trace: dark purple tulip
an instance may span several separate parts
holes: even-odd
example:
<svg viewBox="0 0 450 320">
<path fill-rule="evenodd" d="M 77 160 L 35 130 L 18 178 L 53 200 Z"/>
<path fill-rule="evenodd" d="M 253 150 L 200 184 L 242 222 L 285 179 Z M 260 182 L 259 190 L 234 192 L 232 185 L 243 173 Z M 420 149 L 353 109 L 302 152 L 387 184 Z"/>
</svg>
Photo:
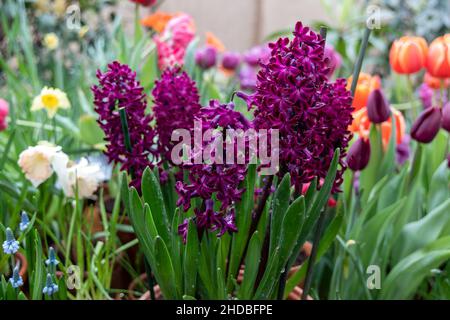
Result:
<svg viewBox="0 0 450 320">
<path fill-rule="evenodd" d="M 417 141 L 423 143 L 429 143 L 434 139 L 438 132 L 441 126 L 442 122 L 442 116 L 440 108 L 436 107 L 431 107 L 426 109 L 421 113 L 412 126 L 411 131 L 411 137 Z"/>
<path fill-rule="evenodd" d="M 448 154 L 447 157 L 447 162 L 449 169 L 450 167 L 450 154 Z"/>
<path fill-rule="evenodd" d="M 448 132 L 450 132 L 450 102 L 447 102 L 444 106 L 442 110 L 442 127 Z"/>
<path fill-rule="evenodd" d="M 206 47 L 198 49 L 195 55 L 195 59 L 196 63 L 200 68 L 204 69 L 208 69 L 214 66 L 215 66 L 217 58 L 217 50 L 214 48 L 210 46 L 206 46 Z"/>
<path fill-rule="evenodd" d="M 353 171 L 359 171 L 364 169 L 367 165 L 370 159 L 370 155 L 371 151 L 370 142 L 368 139 L 359 138 L 356 142 L 354 142 L 348 151 L 347 158 L 347 163 L 349 168 Z"/>
<path fill-rule="evenodd" d="M 381 123 L 386 121 L 389 119 L 391 112 L 390 107 L 383 93 L 380 89 L 374 89 L 369 95 L 367 104 L 367 108 L 369 120 L 373 123 Z"/>
<path fill-rule="evenodd" d="M 224 68 L 228 70 L 235 70 L 238 66 L 240 62 L 240 54 L 235 52 L 227 52 L 223 54 L 222 64 L 223 68 Z"/>
</svg>

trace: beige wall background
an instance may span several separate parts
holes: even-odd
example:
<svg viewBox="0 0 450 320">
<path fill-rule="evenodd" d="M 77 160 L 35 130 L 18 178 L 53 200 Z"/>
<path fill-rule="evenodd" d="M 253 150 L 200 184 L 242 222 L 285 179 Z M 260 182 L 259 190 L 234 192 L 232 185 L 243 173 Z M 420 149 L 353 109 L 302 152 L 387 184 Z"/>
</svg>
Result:
<svg viewBox="0 0 450 320">
<path fill-rule="evenodd" d="M 300 20 L 307 24 L 315 20 L 329 21 L 319 0 L 165 0 L 159 8 L 163 11 L 174 12 L 183 11 L 194 17 L 199 36 L 204 36 L 206 31 L 211 31 L 220 38 L 229 50 L 244 51 L 253 45 L 261 42 L 265 37 L 273 32 L 293 27 L 296 21 Z M 119 5 L 120 12 L 124 18 L 126 23 L 132 25 L 134 4 L 122 0 Z M 142 17 L 149 14 L 149 9 L 141 10 Z"/>
</svg>

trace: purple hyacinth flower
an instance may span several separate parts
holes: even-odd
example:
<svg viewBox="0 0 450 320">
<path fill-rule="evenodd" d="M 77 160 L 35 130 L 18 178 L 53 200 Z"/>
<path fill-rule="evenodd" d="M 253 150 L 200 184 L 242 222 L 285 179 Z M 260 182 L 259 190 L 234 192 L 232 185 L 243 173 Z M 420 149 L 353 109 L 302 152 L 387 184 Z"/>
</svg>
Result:
<svg viewBox="0 0 450 320">
<path fill-rule="evenodd" d="M 324 41 L 320 36 L 298 22 L 295 28 L 293 39 L 281 38 L 276 42 L 269 45 L 271 51 L 270 58 L 267 63 L 262 64 L 257 77 L 256 90 L 252 95 L 238 94 L 255 110 L 254 129 L 278 129 L 280 137 L 280 166 L 285 170 L 280 170 L 280 176 L 289 171 L 293 184 L 300 193 L 302 185 L 310 182 L 316 178 L 325 178 L 336 148 L 340 149 L 340 167 L 337 173 L 332 192 L 338 192 L 346 165 L 344 160 L 346 155 L 345 151 L 352 136 L 348 129 L 352 121 L 351 93 L 346 89 L 346 83 L 345 79 L 339 79 L 332 83 L 328 82 L 327 75 L 329 71 L 324 54 Z"/>
<path fill-rule="evenodd" d="M 136 73 L 131 70 L 129 66 L 120 63 L 116 61 L 109 64 L 107 70 L 103 73 L 99 70 L 97 71 L 98 85 L 94 85 L 91 89 L 94 95 L 95 110 L 99 115 L 98 122 L 105 134 L 107 144 L 105 153 L 110 162 L 122 163 L 121 169 L 132 173 L 133 179 L 131 184 L 140 190 L 141 177 L 143 172 L 147 166 L 153 167 L 153 161 L 157 156 L 157 152 L 154 140 L 155 136 L 155 132 L 151 127 L 152 116 L 146 113 L 146 97 L 143 91 L 144 90 L 136 78 Z M 124 108 L 126 112 L 132 151 L 127 150 L 119 112 L 119 108 Z"/>
<path fill-rule="evenodd" d="M 211 152 L 211 161 L 195 162 L 197 154 L 195 148 L 190 155 L 191 159 L 190 164 L 183 165 L 183 169 L 188 173 L 189 181 L 177 181 L 176 190 L 179 196 L 177 205 L 182 206 L 185 212 L 189 209 L 193 198 L 199 198 L 203 200 L 204 208 L 195 208 L 196 224 L 198 228 L 211 231 L 218 231 L 218 237 L 227 232 L 235 232 L 233 204 L 240 200 L 244 190 L 239 186 L 245 178 L 248 161 L 248 154 L 244 155 L 244 164 L 238 164 L 236 160 L 231 164 L 217 160 L 220 155 Z M 242 114 L 234 110 L 234 104 L 221 104 L 213 99 L 208 106 L 201 108 L 196 117 L 202 123 L 201 134 L 208 130 L 218 130 L 219 134 L 213 135 L 208 139 L 203 139 L 202 144 L 198 146 L 202 155 L 206 154 L 205 150 L 209 149 L 217 144 L 221 143 L 225 155 L 229 146 L 222 138 L 222 134 L 228 129 L 240 129 L 245 130 L 250 128 L 251 124 Z M 214 210 L 213 195 L 220 203 L 219 210 Z"/>
<path fill-rule="evenodd" d="M 194 118 L 200 109 L 199 96 L 196 84 L 188 75 L 187 73 L 178 68 L 165 70 L 160 79 L 156 81 L 152 94 L 154 98 L 154 105 L 153 110 L 156 123 L 156 130 L 158 137 L 158 149 L 163 159 L 170 162 L 171 160 L 171 151 L 177 142 L 173 142 L 171 138 L 174 131 L 180 129 L 192 130 L 194 126 Z"/>
</svg>

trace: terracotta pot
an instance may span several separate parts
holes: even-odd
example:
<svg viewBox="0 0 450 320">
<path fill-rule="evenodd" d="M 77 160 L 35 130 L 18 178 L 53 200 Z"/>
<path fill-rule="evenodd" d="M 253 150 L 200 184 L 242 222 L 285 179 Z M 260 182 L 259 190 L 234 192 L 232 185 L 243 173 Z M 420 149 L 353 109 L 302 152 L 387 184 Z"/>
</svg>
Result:
<svg viewBox="0 0 450 320">
<path fill-rule="evenodd" d="M 296 286 L 291 293 L 290 292 L 286 300 L 301 300 L 301 298 L 303 294 L 303 290 L 300 286 Z M 244 268 L 240 268 L 238 276 L 237 281 L 238 284 L 242 283 L 244 275 Z M 307 300 L 313 300 L 311 296 L 307 295 Z"/>
<path fill-rule="evenodd" d="M 139 298 L 135 296 L 134 292 L 136 291 L 136 286 L 137 288 L 138 283 L 143 282 L 144 284 L 147 279 L 147 277 L 146 273 L 142 273 L 138 278 L 136 278 L 129 284 L 128 289 L 128 299 L 131 300 L 138 300 Z"/>
<path fill-rule="evenodd" d="M 296 286 L 291 293 L 289 293 L 287 300 L 301 300 L 303 294 L 303 290 L 300 286 Z M 307 300 L 313 300 L 313 298 L 312 297 L 308 295 L 307 298 Z"/>
<path fill-rule="evenodd" d="M 139 277 L 134 279 L 130 284 L 128 288 L 128 300 L 151 300 L 150 297 L 150 291 L 146 291 L 142 296 L 138 297 L 135 296 L 134 292 L 137 292 L 136 288 L 139 282 L 144 282 L 144 284 L 147 280 L 147 275 L 148 274 L 144 273 L 139 276 Z M 156 300 L 162 300 L 162 294 L 159 285 L 155 285 L 154 287 L 154 291 Z"/>
<path fill-rule="evenodd" d="M 312 244 L 308 241 L 304 243 L 304 244 L 295 265 L 290 269 L 288 274 L 288 278 L 294 275 L 301 267 L 306 260 L 310 257 L 312 248 Z M 304 284 L 304 279 L 297 284 L 302 288 Z"/>
<path fill-rule="evenodd" d="M 90 226 L 90 232 L 94 233 L 104 231 L 99 204 L 95 204 L 90 206 L 86 206 L 84 210 L 84 215 L 86 220 Z M 119 289 L 125 289 L 132 279 L 127 271 L 120 265 L 120 260 L 123 256 L 117 258 L 114 264 L 114 272 L 113 270 L 114 277 L 112 278 L 111 287 Z M 122 231 L 117 231 L 117 236 L 122 244 L 132 241 L 136 238 L 134 234 Z M 129 258 L 131 262 L 136 262 L 137 260 L 139 246 L 135 245 L 124 252 Z M 106 215 L 109 222 L 111 219 L 111 213 L 114 203 L 113 199 L 105 197 L 105 203 Z M 130 219 L 127 216 L 123 217 L 119 217 L 119 223 L 127 225 L 131 225 Z"/>
<path fill-rule="evenodd" d="M 163 298 L 159 285 L 156 285 L 154 286 L 155 300 L 163 300 Z M 150 291 L 146 291 L 139 299 L 140 300 L 151 300 L 151 298 Z"/>
<path fill-rule="evenodd" d="M 26 281 L 27 277 L 27 273 L 28 263 L 26 258 L 22 253 L 18 252 L 16 252 L 15 255 L 15 259 L 19 261 L 20 263 L 20 267 L 19 274 L 22 278 L 24 282 Z"/>
</svg>

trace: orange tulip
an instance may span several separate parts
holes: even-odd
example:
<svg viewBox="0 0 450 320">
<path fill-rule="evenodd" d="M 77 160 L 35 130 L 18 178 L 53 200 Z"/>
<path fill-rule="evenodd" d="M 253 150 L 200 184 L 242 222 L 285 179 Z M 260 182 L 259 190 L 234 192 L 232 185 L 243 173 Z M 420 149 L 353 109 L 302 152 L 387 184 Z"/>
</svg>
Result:
<svg viewBox="0 0 450 320">
<path fill-rule="evenodd" d="M 428 49 L 427 44 L 425 39 L 421 37 L 404 36 L 399 39 L 395 40 L 391 47 L 389 55 L 390 65 L 394 71 L 400 74 L 410 74 L 415 73 L 421 70 L 425 65 Z"/>
<path fill-rule="evenodd" d="M 360 137 L 367 139 L 369 138 L 370 128 L 371 123 L 368 116 L 367 110 L 365 107 L 353 113 L 354 120 L 348 129 L 352 132 L 359 134 Z M 405 121 L 403 116 L 401 112 L 393 108 L 391 108 L 392 113 L 394 116 L 396 128 L 396 140 L 397 144 L 401 143 L 405 134 Z M 391 118 L 381 124 L 381 130 L 383 146 L 386 148 L 389 142 L 391 136 L 392 126 L 392 122 Z"/>
<path fill-rule="evenodd" d="M 445 35 L 437 38 L 430 44 L 428 55 L 426 62 L 426 67 L 428 72 L 433 76 L 439 78 L 450 78 L 450 33 Z"/>
<path fill-rule="evenodd" d="M 450 78 L 444 79 L 437 78 L 432 76 L 427 72 L 424 76 L 424 80 L 423 81 L 431 88 L 436 89 L 440 89 L 443 84 L 444 89 L 445 88 L 448 88 L 450 85 Z"/>
<path fill-rule="evenodd" d="M 161 33 L 164 29 L 168 22 L 174 17 L 178 15 L 179 14 L 174 14 L 158 11 L 153 14 L 149 16 L 142 19 L 141 21 L 141 25 L 154 29 L 156 32 Z"/>
<path fill-rule="evenodd" d="M 366 73 L 360 73 L 356 89 L 354 98 L 352 104 L 356 111 L 366 106 L 368 99 L 369 94 L 376 89 L 380 89 L 381 85 L 381 81 L 379 75 L 372 76 Z M 350 76 L 347 82 L 347 90 L 350 90 L 353 78 L 354 77 Z"/>
<path fill-rule="evenodd" d="M 211 32 L 206 32 L 206 44 L 211 46 L 215 48 L 218 52 L 223 52 L 225 51 L 225 47 L 221 40 Z"/>
</svg>

